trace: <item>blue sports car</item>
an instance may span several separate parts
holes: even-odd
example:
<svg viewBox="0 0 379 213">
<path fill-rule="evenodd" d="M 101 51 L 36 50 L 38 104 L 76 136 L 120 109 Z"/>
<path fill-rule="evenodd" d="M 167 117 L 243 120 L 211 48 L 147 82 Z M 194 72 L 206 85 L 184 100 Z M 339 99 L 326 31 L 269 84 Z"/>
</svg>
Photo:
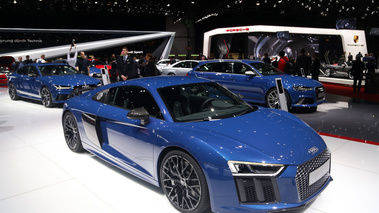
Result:
<svg viewBox="0 0 379 213">
<path fill-rule="evenodd" d="M 242 96 L 245 101 L 260 104 L 264 104 L 271 108 L 279 108 L 279 100 L 276 88 L 275 78 L 281 78 L 283 83 L 283 87 L 285 91 L 288 108 L 308 108 L 317 109 L 317 105 L 325 102 L 325 90 L 321 83 L 317 81 L 297 76 L 287 75 L 272 66 L 261 61 L 245 60 L 211 60 L 209 61 L 201 61 L 201 63 L 186 75 L 191 76 L 196 76 L 213 80 L 225 86 L 233 92 Z"/>
<path fill-rule="evenodd" d="M 48 63 L 40 63 L 36 64 L 30 64 L 20 68 L 9 76 L 8 86 L 10 98 L 13 100 L 19 99 L 21 97 L 38 100 L 41 100 L 43 105 L 46 107 L 51 107 L 56 103 L 64 103 L 69 98 L 95 88 L 101 85 L 99 80 L 82 74 L 77 74 L 77 71 L 72 67 L 66 64 Z"/>
<path fill-rule="evenodd" d="M 136 79 L 107 85 L 68 100 L 63 106 L 62 124 L 67 145 L 74 152 L 88 151 L 108 162 L 154 185 L 162 188 L 168 199 L 176 209 L 182 212 L 201 212 L 210 210 L 214 212 L 264 212 L 303 207 L 316 198 L 327 186 L 331 180 L 330 172 L 331 154 L 321 137 L 312 129 L 296 117 L 285 111 L 258 107 L 249 105 L 236 95 L 217 83 L 199 78 L 172 76 L 162 76 Z"/>
</svg>

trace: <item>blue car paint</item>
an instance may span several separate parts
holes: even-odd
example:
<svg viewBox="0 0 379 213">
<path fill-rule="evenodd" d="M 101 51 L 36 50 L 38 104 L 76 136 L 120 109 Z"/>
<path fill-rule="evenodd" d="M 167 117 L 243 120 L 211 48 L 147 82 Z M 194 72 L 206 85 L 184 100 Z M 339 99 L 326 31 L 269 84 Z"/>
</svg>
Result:
<svg viewBox="0 0 379 213">
<path fill-rule="evenodd" d="M 84 148 L 112 164 L 154 185 L 159 186 L 159 162 L 165 150 L 174 148 L 184 150 L 195 158 L 203 170 L 207 181 L 210 194 L 212 212 L 265 212 L 279 208 L 292 208 L 301 206 L 310 202 L 327 186 L 331 179 L 316 193 L 301 203 L 298 199 L 295 181 L 296 169 L 298 165 L 311 159 L 327 148 L 325 143 L 319 135 L 302 121 L 289 113 L 280 110 L 261 108 L 248 114 L 232 118 L 204 122 L 178 123 L 173 122 L 169 112 L 156 89 L 166 86 L 204 82 L 210 82 L 203 79 L 188 77 L 150 77 L 107 85 L 93 90 L 80 96 L 69 99 L 64 106 L 63 112 L 69 111 L 73 113 L 78 125 L 80 135 Z M 273 204 L 252 205 L 240 204 L 233 176 L 227 164 L 228 160 L 255 162 L 277 163 L 287 165 L 286 169 L 277 179 L 282 202 Z M 128 119 L 126 115 L 128 111 L 103 104 L 91 99 L 99 92 L 115 86 L 132 85 L 144 87 L 153 95 L 163 115 L 164 120 L 151 117 L 149 123 L 144 126 L 140 125 L 139 121 Z M 101 128 L 101 133 L 104 139 L 102 147 L 95 146 L 90 141 L 82 121 L 82 113 L 87 113 L 98 117 Z M 118 121 L 128 123 L 134 127 L 113 126 L 109 121 Z M 108 138 L 119 140 L 117 146 L 125 146 L 121 150 L 111 144 Z M 319 150 L 315 153 L 311 154 L 307 151 L 316 145 Z M 118 136 L 110 136 L 113 131 L 118 131 Z"/>
<path fill-rule="evenodd" d="M 46 76 L 42 76 L 38 66 L 61 65 L 67 65 L 65 64 L 54 63 L 50 64 L 46 63 L 47 64 L 32 64 L 29 66 L 33 66 L 37 69 L 39 76 L 35 77 L 30 77 L 27 75 L 21 75 L 16 72 L 12 73 L 9 77 L 8 87 L 11 82 L 16 86 L 17 91 L 17 95 L 26 98 L 38 100 L 41 100 L 41 91 L 42 87 L 47 87 L 51 93 L 53 103 L 63 103 L 67 100 L 57 100 L 58 95 L 70 95 L 74 90 L 73 86 L 92 85 L 96 85 L 100 84 L 100 81 L 96 79 L 82 74 L 68 75 Z M 71 86 L 71 89 L 57 90 L 54 85 Z"/>
<path fill-rule="evenodd" d="M 270 75 L 264 76 L 258 72 L 256 68 L 250 65 L 257 63 L 264 63 L 260 61 L 246 60 L 211 60 L 207 61 L 201 61 L 192 71 L 188 72 L 187 76 L 195 76 L 215 81 L 225 86 L 233 92 L 242 95 L 243 99 L 248 102 L 260 104 L 265 104 L 267 92 L 271 89 L 276 87 L 275 78 L 281 78 L 283 83 L 283 87 L 288 93 L 291 99 L 291 107 L 296 107 L 300 108 L 309 107 L 316 107 L 320 104 L 325 102 L 325 99 L 317 100 L 316 94 L 314 90 L 310 91 L 296 91 L 292 86 L 301 86 L 314 87 L 312 88 L 323 86 L 320 82 L 302 77 L 284 74 L 276 75 Z M 209 72 L 195 71 L 201 66 L 208 63 L 216 63 L 219 62 L 240 62 L 249 66 L 257 72 L 255 77 L 231 73 Z M 296 104 L 303 98 L 308 98 L 314 100 L 314 104 Z"/>
</svg>

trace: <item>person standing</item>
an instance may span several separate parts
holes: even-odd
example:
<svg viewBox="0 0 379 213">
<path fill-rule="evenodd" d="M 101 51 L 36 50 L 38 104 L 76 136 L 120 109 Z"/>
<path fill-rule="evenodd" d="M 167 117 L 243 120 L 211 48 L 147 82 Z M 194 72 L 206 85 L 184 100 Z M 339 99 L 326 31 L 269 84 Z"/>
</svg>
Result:
<svg viewBox="0 0 379 213">
<path fill-rule="evenodd" d="M 78 71 L 83 74 L 85 74 L 89 76 L 91 76 L 90 73 L 90 69 L 89 67 L 90 63 L 86 57 L 84 52 L 80 52 L 80 58 L 77 59 L 75 66 Z"/>
<path fill-rule="evenodd" d="M 268 58 L 268 53 L 264 53 L 263 63 L 264 61 L 266 64 L 270 64 L 271 66 L 271 61 L 269 57 Z"/>
<path fill-rule="evenodd" d="M 353 57 L 351 53 L 352 52 L 349 52 L 348 57 L 348 63 L 352 63 L 353 59 Z"/>
<path fill-rule="evenodd" d="M 145 72 L 145 77 L 153 76 L 157 76 L 157 70 L 153 59 L 152 54 L 148 53 L 149 54 L 146 54 L 145 58 L 147 62 L 146 61 Z"/>
<path fill-rule="evenodd" d="M 320 62 L 319 58 L 318 53 L 314 53 L 313 56 L 313 62 L 311 66 L 311 71 L 312 79 L 317 80 L 315 81 L 319 81 L 320 67 Z"/>
<path fill-rule="evenodd" d="M 300 57 L 299 55 L 296 60 L 296 64 L 295 73 L 299 76 L 307 77 L 305 76 L 307 76 L 310 65 L 310 59 L 305 53 L 305 49 L 301 49 L 300 52 Z"/>
<path fill-rule="evenodd" d="M 33 61 L 31 60 L 29 55 L 26 55 L 26 60 L 24 60 L 24 65 L 33 63 Z"/>
<path fill-rule="evenodd" d="M 24 65 L 24 61 L 23 63 L 22 58 L 20 55 L 18 58 L 18 61 L 15 61 L 12 65 L 12 66 L 13 71 L 17 71 L 16 70 Z"/>
<path fill-rule="evenodd" d="M 363 77 L 363 71 L 365 70 L 365 66 L 361 59 L 361 57 L 357 55 L 356 59 L 357 60 L 353 62 L 352 69 L 352 73 L 354 78 L 353 86 L 353 90 L 354 94 L 358 89 L 358 92 L 360 92 L 361 85 Z"/>
<path fill-rule="evenodd" d="M 282 71 L 287 74 L 291 74 L 289 73 L 290 71 L 286 69 L 286 64 L 289 63 L 289 59 L 285 56 L 285 52 L 283 51 L 279 52 L 279 54 L 280 58 L 278 64 L 278 69 Z"/>
<path fill-rule="evenodd" d="M 128 56 L 128 49 L 127 47 L 123 47 L 122 50 L 121 54 L 122 54 L 117 60 L 117 71 L 119 78 L 120 76 L 120 81 L 124 81 L 129 79 L 138 78 L 138 73 L 136 63 L 138 63 L 134 61 L 132 57 Z"/>
<path fill-rule="evenodd" d="M 73 67 L 77 66 L 76 65 L 76 61 L 78 56 L 77 47 L 76 49 L 76 44 L 74 43 L 73 42 L 70 46 L 69 50 L 67 54 L 67 61 L 69 64 L 70 65 Z M 74 53 L 72 58 L 71 56 L 71 52 L 73 46 L 75 48 L 75 52 Z"/>
<path fill-rule="evenodd" d="M 36 63 L 46 63 L 45 59 L 45 55 L 43 53 L 40 58 L 36 60 Z"/>
</svg>

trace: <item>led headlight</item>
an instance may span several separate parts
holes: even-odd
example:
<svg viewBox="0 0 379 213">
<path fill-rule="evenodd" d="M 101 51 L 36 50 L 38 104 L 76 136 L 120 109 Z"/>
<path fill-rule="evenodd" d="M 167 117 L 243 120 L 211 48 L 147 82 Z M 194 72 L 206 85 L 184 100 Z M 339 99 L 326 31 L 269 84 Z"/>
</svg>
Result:
<svg viewBox="0 0 379 213">
<path fill-rule="evenodd" d="M 280 174 L 285 167 L 285 165 L 279 164 L 256 163 L 249 162 L 233 161 L 228 161 L 228 164 L 233 176 L 263 176 L 274 177 Z"/>
<path fill-rule="evenodd" d="M 313 89 L 313 87 L 302 86 L 298 86 L 294 85 L 293 88 L 295 91 L 312 91 Z"/>
<path fill-rule="evenodd" d="M 98 83 L 97 86 L 98 87 L 102 86 L 102 84 L 100 83 Z"/>
<path fill-rule="evenodd" d="M 54 85 L 54 87 L 58 90 L 71 89 L 73 88 L 70 86 L 55 85 Z"/>
</svg>

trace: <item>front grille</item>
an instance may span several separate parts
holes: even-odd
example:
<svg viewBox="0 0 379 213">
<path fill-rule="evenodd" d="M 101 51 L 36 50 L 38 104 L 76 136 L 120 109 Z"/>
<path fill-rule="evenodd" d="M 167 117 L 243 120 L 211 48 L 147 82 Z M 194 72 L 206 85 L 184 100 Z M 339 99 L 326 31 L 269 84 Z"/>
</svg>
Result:
<svg viewBox="0 0 379 213">
<path fill-rule="evenodd" d="M 71 97 L 80 95 L 87 91 L 97 88 L 97 85 L 93 84 L 91 85 L 84 85 L 74 86 L 74 90 L 72 92 L 69 96 L 68 98 L 72 98 Z"/>
<path fill-rule="evenodd" d="M 322 86 L 317 87 L 315 89 L 316 93 L 316 97 L 317 101 L 321 101 L 325 99 L 325 88 Z"/>
<path fill-rule="evenodd" d="M 235 180 L 239 197 L 240 203 L 247 204 L 271 203 L 275 203 L 280 201 L 278 186 L 275 178 L 265 178 L 243 177 L 235 177 Z"/>
<path fill-rule="evenodd" d="M 313 171 L 314 171 L 321 166 L 331 158 L 331 155 L 328 149 L 325 149 L 324 151 L 317 156 L 305 163 L 297 167 L 296 182 L 297 188 L 300 200 L 302 201 L 308 198 L 319 190 L 327 181 L 330 175 L 330 171 L 328 172 L 321 178 L 317 181 L 311 185 L 309 187 L 309 173 Z"/>
</svg>

